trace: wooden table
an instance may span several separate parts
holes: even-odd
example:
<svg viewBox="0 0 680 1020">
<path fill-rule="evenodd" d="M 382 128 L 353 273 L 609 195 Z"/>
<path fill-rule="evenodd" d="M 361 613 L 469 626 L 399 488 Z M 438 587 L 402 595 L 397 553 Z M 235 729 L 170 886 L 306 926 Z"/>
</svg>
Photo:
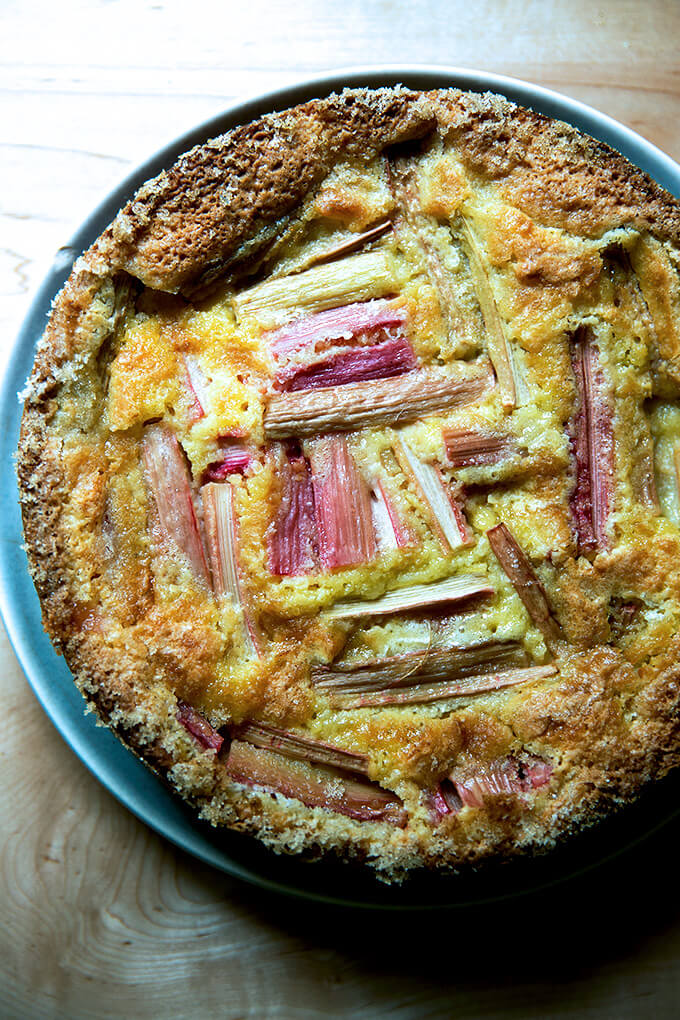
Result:
<svg viewBox="0 0 680 1020">
<path fill-rule="evenodd" d="M 505 907 L 441 916 L 366 916 L 304 906 L 263 894 L 198 864 L 150 832 L 101 788 L 70 751 L 37 705 L 3 633 L 0 643 L 0 763 L 0 1018 L 302 1018 L 569 1017 L 625 1018 L 678 1016 L 680 985 L 680 920 L 676 858 L 680 825 L 673 823 L 643 847 L 589 878 Z M 168 3 L 163 0 L 63 0 L 58 4 L 5 0 L 0 9 L 2 190 L 1 198 L 2 359 L 6 356 L 32 294 L 57 251 L 88 212 L 132 166 L 183 130 L 222 110 L 228 102 L 335 67 L 371 62 L 457 64 L 523 77 L 591 103 L 632 127 L 680 159 L 680 80 L 677 45 L 680 34 L 680 2 L 622 0 L 557 2 L 466 0 L 324 0 Z"/>
</svg>

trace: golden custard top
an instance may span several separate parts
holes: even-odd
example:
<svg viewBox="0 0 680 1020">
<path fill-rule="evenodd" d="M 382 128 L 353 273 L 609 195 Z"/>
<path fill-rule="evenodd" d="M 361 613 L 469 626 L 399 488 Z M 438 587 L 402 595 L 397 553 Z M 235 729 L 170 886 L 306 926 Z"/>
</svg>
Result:
<svg viewBox="0 0 680 1020">
<path fill-rule="evenodd" d="M 644 668 L 661 652 L 680 621 L 680 408 L 678 394 L 679 251 L 631 227 L 588 237 L 540 224 L 510 202 L 510 190 L 465 168 L 454 148 L 438 140 L 412 155 L 347 160 L 336 167 L 246 279 L 199 302 L 142 289 L 98 365 L 107 383 L 98 403 L 85 375 L 56 411 L 71 494 L 64 510 L 80 626 L 144 651 L 157 677 L 175 691 L 186 726 L 208 750 L 234 734 L 232 776 L 276 790 L 266 757 L 250 761 L 247 748 L 270 748 L 279 729 L 313 748 L 307 759 L 342 769 L 341 751 L 414 811 L 424 804 L 440 815 L 499 790 L 538 794 L 563 760 L 569 723 L 542 728 L 526 707 L 556 685 L 578 682 L 580 656 L 597 646 L 607 662 Z M 323 803 L 297 777 L 278 787 L 310 804 Z M 625 668 L 622 684 L 634 692 L 641 676 Z"/>
</svg>

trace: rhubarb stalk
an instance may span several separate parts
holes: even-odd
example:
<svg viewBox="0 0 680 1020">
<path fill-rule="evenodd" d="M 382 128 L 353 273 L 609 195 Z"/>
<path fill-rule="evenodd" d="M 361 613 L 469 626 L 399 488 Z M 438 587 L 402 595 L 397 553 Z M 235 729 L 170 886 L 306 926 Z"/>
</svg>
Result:
<svg viewBox="0 0 680 1020">
<path fill-rule="evenodd" d="M 486 532 L 489 543 L 501 566 L 511 582 L 537 628 L 541 631 L 549 645 L 564 639 L 561 628 L 554 617 L 544 588 L 527 557 L 505 524 L 501 523 Z"/>
<path fill-rule="evenodd" d="M 314 389 L 395 377 L 413 370 L 417 364 L 413 349 L 404 337 L 394 337 L 373 345 L 341 350 L 324 359 L 306 363 L 294 363 L 277 373 L 274 382 L 276 389 L 287 392 Z"/>
<path fill-rule="evenodd" d="M 330 697 L 334 706 L 345 709 L 372 707 L 423 704 L 455 699 L 466 699 L 476 695 L 492 693 L 507 688 L 533 683 L 556 674 L 555 666 L 547 665 L 508 670 L 498 673 L 486 673 L 455 682 L 430 684 L 415 684 L 407 688 L 390 689 L 349 698 L 336 695 Z"/>
<path fill-rule="evenodd" d="M 227 445 L 221 452 L 221 459 L 210 463 L 205 470 L 200 481 L 204 485 L 210 482 L 223 482 L 232 474 L 243 474 L 253 461 L 253 453 L 240 444 Z"/>
<path fill-rule="evenodd" d="M 614 475 L 615 451 L 610 397 L 603 372 L 600 365 L 599 354 L 590 330 L 580 329 L 571 348 L 576 391 L 576 406 L 569 428 L 577 481 L 569 501 L 579 550 L 607 550 L 610 546 L 608 525 L 613 506 L 615 479 Z"/>
<path fill-rule="evenodd" d="M 387 822 L 402 828 L 407 824 L 407 815 L 400 800 L 395 795 L 364 779 L 358 779 L 340 770 L 323 766 L 311 766 L 305 762 L 291 761 L 278 753 L 240 740 L 232 740 L 225 770 L 237 782 L 297 800 L 309 807 L 319 807 L 361 821 Z"/>
<path fill-rule="evenodd" d="M 248 612 L 242 592 L 238 545 L 238 525 L 235 514 L 234 499 L 234 490 L 229 483 L 209 483 L 201 488 L 204 520 L 214 589 L 218 596 L 227 596 L 242 615 L 245 628 L 246 647 L 251 656 L 259 656 L 259 646 L 255 629 Z"/>
<path fill-rule="evenodd" d="M 409 230 L 422 253 L 426 272 L 438 295 L 441 312 L 446 324 L 448 336 L 455 342 L 465 335 L 466 327 L 466 319 L 459 306 L 458 298 L 452 282 L 450 270 L 446 266 L 440 253 L 432 239 L 432 219 L 428 224 L 428 220 L 422 213 L 417 184 L 407 161 L 399 158 L 394 164 L 389 174 L 390 188 L 402 214 L 397 221 L 397 233 Z"/>
<path fill-rule="evenodd" d="M 362 337 L 381 333 L 394 327 L 403 326 L 406 320 L 405 309 L 385 300 L 372 300 L 331 309 L 295 321 L 267 335 L 274 358 L 280 361 L 301 350 L 308 348 L 315 349 L 327 346 L 334 341 L 350 342 Z"/>
<path fill-rule="evenodd" d="M 142 455 L 145 477 L 156 506 L 161 529 L 165 537 L 185 555 L 196 578 L 210 587 L 209 576 L 203 546 L 199 532 L 193 499 L 189 469 L 182 450 L 174 434 L 169 427 L 160 424 L 147 427 L 142 443 Z"/>
<path fill-rule="evenodd" d="M 178 700 L 176 717 L 189 733 L 206 749 L 210 749 L 219 752 L 225 739 L 214 728 L 207 719 L 190 705 L 182 700 Z"/>
<path fill-rule="evenodd" d="M 485 577 L 478 575 L 461 574 L 431 583 L 411 586 L 393 590 L 376 599 L 365 601 L 338 602 L 325 613 L 328 619 L 347 619 L 427 609 L 435 605 L 442 605 L 459 601 L 475 596 L 482 596 L 493 594 L 494 590 Z"/>
<path fill-rule="evenodd" d="M 451 814 L 455 814 L 462 809 L 463 803 L 451 781 L 445 778 L 437 784 L 434 790 L 426 792 L 426 799 L 435 823 L 439 823 L 443 818 Z"/>
<path fill-rule="evenodd" d="M 336 667 L 314 667 L 311 678 L 314 687 L 328 696 L 334 707 L 349 709 L 387 705 L 421 704 L 488 693 L 544 679 L 557 673 L 553 665 L 518 668 L 503 668 L 527 660 L 522 650 L 515 642 L 492 642 L 469 649 L 445 649 L 427 653 L 413 653 L 341 671 Z"/>
<path fill-rule="evenodd" d="M 654 514 L 658 514 L 660 510 L 660 504 L 657 491 L 654 464 L 654 446 L 651 434 L 647 432 L 638 445 L 636 463 L 634 464 L 632 481 L 635 497 Z"/>
<path fill-rule="evenodd" d="M 234 738 L 244 741 L 252 745 L 274 751 L 287 757 L 315 764 L 319 764 L 368 776 L 369 761 L 366 755 L 348 751 L 317 740 L 313 738 L 260 723 L 248 722 L 236 727 L 232 734 Z"/>
<path fill-rule="evenodd" d="M 445 375 L 426 370 L 411 372 L 395 379 L 369 381 L 294 393 L 275 394 L 270 398 L 264 418 L 265 433 L 269 439 L 280 439 L 291 435 L 304 436 L 324 432 L 351 431 L 367 426 L 403 423 L 478 400 L 493 384 L 485 360 L 476 362 L 458 364 L 455 374 Z"/>
<path fill-rule="evenodd" d="M 241 595 L 238 575 L 236 529 L 234 514 L 234 494 L 232 486 L 227 483 L 223 484 L 209 483 L 201 489 L 204 517 L 214 589 L 217 595 L 228 595 L 237 606 L 241 607 Z"/>
<path fill-rule="evenodd" d="M 514 438 L 507 435 L 496 435 L 468 429 L 443 428 L 442 432 L 448 463 L 454 469 L 484 466 L 493 466 L 519 453 L 519 449 Z"/>
<path fill-rule="evenodd" d="M 239 322 L 244 316 L 254 317 L 264 329 L 272 329 L 293 318 L 301 310 L 311 313 L 394 293 L 399 289 L 393 259 L 386 251 L 374 251 L 351 256 L 286 277 L 269 279 L 237 295 L 233 300 L 233 306 Z"/>
<path fill-rule="evenodd" d="M 371 507 L 374 530 L 379 547 L 382 552 L 406 547 L 415 543 L 415 538 L 412 532 L 403 524 L 392 501 L 387 494 L 383 485 L 380 481 L 375 481 L 371 488 Z"/>
<path fill-rule="evenodd" d="M 204 417 L 209 404 L 209 397 L 207 380 L 201 368 L 197 356 L 190 354 L 183 354 L 181 358 L 184 369 L 187 388 L 189 395 L 189 421 L 191 425 Z"/>
<path fill-rule="evenodd" d="M 397 440 L 394 446 L 395 455 L 405 473 L 417 490 L 429 522 L 440 540 L 445 552 L 468 545 L 473 541 L 462 509 L 454 499 L 444 479 L 438 466 L 427 463 L 418 457 L 404 440 Z"/>
<path fill-rule="evenodd" d="M 360 663 L 340 663 L 312 666 L 311 683 L 317 688 L 331 693 L 358 694 L 420 684 L 447 682 L 498 670 L 504 667 L 521 667 L 527 664 L 526 654 L 518 641 L 489 641 L 467 646 L 457 646 L 440 649 L 424 649 Z"/>
<path fill-rule="evenodd" d="M 502 405 L 511 410 L 517 402 L 516 371 L 504 324 L 497 307 L 485 261 L 474 233 L 466 220 L 462 218 L 464 240 L 466 244 L 469 263 L 475 289 L 487 332 L 488 353 L 497 375 Z"/>
<path fill-rule="evenodd" d="M 305 574 L 316 569 L 318 565 L 318 547 L 313 488 L 308 462 L 299 450 L 282 448 L 274 452 L 276 473 L 281 487 L 281 500 L 267 534 L 269 570 L 276 576 L 293 576 Z"/>
<path fill-rule="evenodd" d="M 520 759 L 511 756 L 506 759 L 488 764 L 475 772 L 459 770 L 451 774 L 450 779 L 463 805 L 471 807 L 484 807 L 485 797 L 503 794 L 529 793 L 547 784 L 552 774 L 552 766 L 542 759 L 532 756 Z"/>
<path fill-rule="evenodd" d="M 344 436 L 330 436 L 320 438 L 309 444 L 316 519 L 321 563 L 327 569 L 360 565 L 373 561 L 377 551 L 374 531 L 369 487 L 356 465 Z"/>
<path fill-rule="evenodd" d="M 312 254 L 298 271 L 309 268 L 314 265 L 324 264 L 344 257 L 370 244 L 384 235 L 392 228 L 392 223 L 388 220 L 376 225 L 361 233 L 356 235 L 325 250 Z"/>
</svg>

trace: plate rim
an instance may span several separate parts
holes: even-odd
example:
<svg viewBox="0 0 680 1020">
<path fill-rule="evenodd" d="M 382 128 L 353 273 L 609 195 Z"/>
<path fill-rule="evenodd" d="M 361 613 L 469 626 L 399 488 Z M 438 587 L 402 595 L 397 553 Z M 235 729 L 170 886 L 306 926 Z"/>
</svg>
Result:
<svg viewBox="0 0 680 1020">
<path fill-rule="evenodd" d="M 379 896 L 371 902 L 312 891 L 290 881 L 278 881 L 244 866 L 228 854 L 213 847 L 183 806 L 168 819 L 165 798 L 160 798 L 156 812 L 140 803 L 100 769 L 99 758 L 123 753 L 128 768 L 158 784 L 174 802 L 177 798 L 107 728 L 93 728 L 92 719 L 82 726 L 86 703 L 42 628 L 40 608 L 23 550 L 14 464 L 21 410 L 17 394 L 22 389 L 44 326 L 53 300 L 70 273 L 74 261 L 105 228 L 122 205 L 141 184 L 172 164 L 183 151 L 257 117 L 347 87 L 388 87 L 400 84 L 413 88 L 456 88 L 476 92 L 494 91 L 519 104 L 567 122 L 615 148 L 680 200 L 680 166 L 669 156 L 638 133 L 583 102 L 519 78 L 457 66 L 412 64 L 345 66 L 226 104 L 225 109 L 177 136 L 137 165 L 96 205 L 57 254 L 32 299 L 15 340 L 8 353 L 0 383 L 0 439 L 5 486 L 0 497 L 0 520 L 6 526 L 0 541 L 0 609 L 11 646 L 37 700 L 65 742 L 104 788 L 146 825 L 184 851 L 234 878 L 273 892 L 335 906 L 389 910 L 449 909 L 494 903 L 538 891 L 600 865 L 649 836 L 680 813 L 680 808 L 624 845 L 574 870 L 487 897 L 419 902 L 399 902 L 399 887 L 382 887 L 372 878 Z M 70 688 L 53 690 L 45 671 L 46 660 L 63 679 L 65 670 Z M 17 601 L 17 575 L 23 561 L 23 574 L 19 579 L 25 602 Z"/>
</svg>

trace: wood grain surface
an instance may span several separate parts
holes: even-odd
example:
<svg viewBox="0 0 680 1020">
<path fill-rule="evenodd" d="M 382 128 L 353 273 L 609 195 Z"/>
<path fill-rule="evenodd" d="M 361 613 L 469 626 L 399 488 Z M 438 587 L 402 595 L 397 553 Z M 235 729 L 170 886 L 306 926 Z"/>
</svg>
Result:
<svg viewBox="0 0 680 1020">
<path fill-rule="evenodd" d="M 677 1017 L 680 1010 L 680 907 L 675 874 L 680 824 L 673 822 L 639 848 L 590 875 L 530 898 L 488 908 L 442 914 L 374 916 L 309 907 L 256 891 L 197 863 L 149 831 L 102 789 L 68 749 L 32 696 L 3 631 L 0 642 L 0 1018 L 282 1018 L 349 1017 L 372 1018 Z M 476 67 L 525 78 L 590 103 L 636 129 L 675 158 L 680 158 L 680 3 L 675 0 L 585 2 L 458 0 L 324 0 L 168 3 L 161 0 L 0 0 L 0 287 L 0 366 L 5 360 L 30 299 L 55 254 L 86 215 L 133 166 L 176 135 L 241 98 L 334 68 L 361 64 L 428 63 Z"/>
</svg>

